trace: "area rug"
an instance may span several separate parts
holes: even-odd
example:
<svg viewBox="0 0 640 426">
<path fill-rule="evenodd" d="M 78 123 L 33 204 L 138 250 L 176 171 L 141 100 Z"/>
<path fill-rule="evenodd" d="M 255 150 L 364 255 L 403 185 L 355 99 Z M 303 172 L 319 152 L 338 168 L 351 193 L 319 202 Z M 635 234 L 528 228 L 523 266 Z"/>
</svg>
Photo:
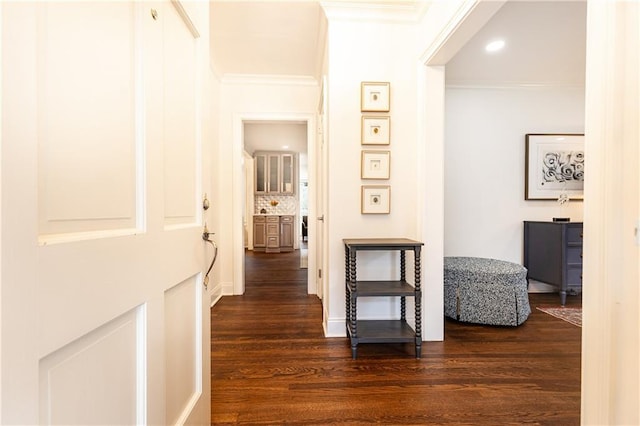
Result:
<svg viewBox="0 0 640 426">
<path fill-rule="evenodd" d="M 537 306 L 536 309 L 577 326 L 581 328 L 582 322 L 582 309 L 580 308 L 565 307 L 551 306 Z"/>
<path fill-rule="evenodd" d="M 306 249 L 302 249 L 301 247 L 300 252 L 300 268 L 303 269 L 307 269 L 308 267 L 308 250 Z"/>
</svg>

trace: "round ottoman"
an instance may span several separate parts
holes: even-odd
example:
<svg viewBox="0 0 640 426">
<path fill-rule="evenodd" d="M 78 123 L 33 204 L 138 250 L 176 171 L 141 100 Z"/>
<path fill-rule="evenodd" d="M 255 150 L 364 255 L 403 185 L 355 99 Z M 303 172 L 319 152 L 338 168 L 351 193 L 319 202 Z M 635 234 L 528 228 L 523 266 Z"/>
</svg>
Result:
<svg viewBox="0 0 640 426">
<path fill-rule="evenodd" d="M 515 263 L 493 259 L 472 257 L 444 257 L 444 302 L 445 316 L 454 319 L 465 322 L 493 325 L 517 326 L 525 322 L 531 312 L 527 288 L 527 269 L 520 265 Z"/>
</svg>

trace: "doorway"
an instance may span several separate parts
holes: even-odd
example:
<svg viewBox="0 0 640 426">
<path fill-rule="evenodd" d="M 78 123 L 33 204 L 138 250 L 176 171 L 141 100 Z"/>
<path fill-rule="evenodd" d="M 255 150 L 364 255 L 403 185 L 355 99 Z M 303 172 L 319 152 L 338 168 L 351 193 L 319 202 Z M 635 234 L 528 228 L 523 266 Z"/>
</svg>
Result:
<svg viewBox="0 0 640 426">
<path fill-rule="evenodd" d="M 247 231 L 253 227 L 245 223 L 245 217 L 254 212 L 246 212 L 246 204 L 245 200 L 252 197 L 247 197 L 247 181 L 243 159 L 245 150 L 245 125 L 250 124 L 277 124 L 281 125 L 294 123 L 306 126 L 306 142 L 308 185 L 308 217 L 314 217 L 316 205 L 314 201 L 316 188 L 315 181 L 316 159 L 314 154 L 315 150 L 315 134 L 316 122 L 314 114 L 238 114 L 234 120 L 234 138 L 233 189 L 234 193 L 243 196 L 234 197 L 233 214 L 233 251 L 234 295 L 240 295 L 245 293 L 245 246 L 244 237 Z M 316 267 L 314 238 L 315 227 L 313 221 L 308 226 L 308 253 L 307 290 L 308 294 L 317 294 L 314 271 Z M 301 234 L 301 218 L 299 201 L 295 201 L 296 223 L 294 235 L 296 235 L 296 248 L 300 248 L 297 236 Z M 283 151 L 281 144 L 276 151 Z M 295 197 L 299 200 L 299 194 Z"/>
<path fill-rule="evenodd" d="M 245 250 L 245 286 L 251 279 L 248 275 L 247 255 L 253 255 L 251 264 L 267 265 L 271 262 L 287 263 L 287 269 L 301 268 L 303 255 L 306 266 L 307 261 L 308 175 L 308 158 L 307 123 L 303 121 L 244 121 L 244 129 L 243 148 L 245 188 L 244 230 Z M 274 243 L 279 243 L 279 248 L 273 248 Z M 283 256 L 293 250 L 293 255 Z M 275 231 L 276 238 L 272 235 Z"/>
</svg>

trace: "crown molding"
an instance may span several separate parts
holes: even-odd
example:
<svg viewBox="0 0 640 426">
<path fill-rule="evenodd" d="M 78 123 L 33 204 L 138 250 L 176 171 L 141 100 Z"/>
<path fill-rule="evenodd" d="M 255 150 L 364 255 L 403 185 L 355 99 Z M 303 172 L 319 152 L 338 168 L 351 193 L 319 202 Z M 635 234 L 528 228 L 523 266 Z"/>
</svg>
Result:
<svg viewBox="0 0 640 426">
<path fill-rule="evenodd" d="M 329 20 L 377 22 L 414 23 L 419 21 L 426 11 L 428 7 L 428 3 L 423 0 L 417 0 L 409 1 L 403 0 L 391 1 L 387 0 L 375 1 L 354 1 L 327 0 L 319 2 Z"/>
<path fill-rule="evenodd" d="M 481 81 L 453 81 L 445 85 L 446 89 L 527 89 L 535 90 L 538 89 L 561 89 L 584 90 L 585 88 L 584 84 L 563 82 L 535 82 L 513 81 L 506 81 L 498 83 L 489 83 Z"/>
</svg>

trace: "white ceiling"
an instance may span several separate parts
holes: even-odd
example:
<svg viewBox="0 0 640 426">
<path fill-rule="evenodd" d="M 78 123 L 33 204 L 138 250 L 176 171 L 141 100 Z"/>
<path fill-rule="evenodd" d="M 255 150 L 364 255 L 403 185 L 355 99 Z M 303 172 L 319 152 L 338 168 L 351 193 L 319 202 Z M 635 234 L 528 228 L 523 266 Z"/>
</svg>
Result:
<svg viewBox="0 0 640 426">
<path fill-rule="evenodd" d="M 303 153 L 307 153 L 307 122 L 272 121 L 244 121 L 244 150 L 251 155 L 257 150 L 264 151 L 289 151 Z"/>
<path fill-rule="evenodd" d="M 585 79 L 586 20 L 586 1 L 508 1 L 489 21 L 446 65 L 446 79 L 448 85 L 499 86 L 524 85 L 583 86 Z M 506 43 L 503 50 L 490 54 L 483 49 L 488 42 L 502 38 Z"/>
<path fill-rule="evenodd" d="M 447 85 L 510 85 L 515 84 L 584 85 L 586 2 L 582 0 L 566 1 L 535 1 L 511 0 L 506 3 L 478 33 L 446 66 Z M 320 69 L 325 37 L 325 17 L 318 0 L 278 1 L 212 0 L 211 5 L 211 53 L 217 73 L 222 76 L 234 74 L 318 77 Z M 506 48 L 498 54 L 488 55 L 483 50 L 486 42 L 495 37 L 504 37 Z M 347 3 L 382 5 L 420 3 L 405 1 L 374 0 Z"/>
</svg>

